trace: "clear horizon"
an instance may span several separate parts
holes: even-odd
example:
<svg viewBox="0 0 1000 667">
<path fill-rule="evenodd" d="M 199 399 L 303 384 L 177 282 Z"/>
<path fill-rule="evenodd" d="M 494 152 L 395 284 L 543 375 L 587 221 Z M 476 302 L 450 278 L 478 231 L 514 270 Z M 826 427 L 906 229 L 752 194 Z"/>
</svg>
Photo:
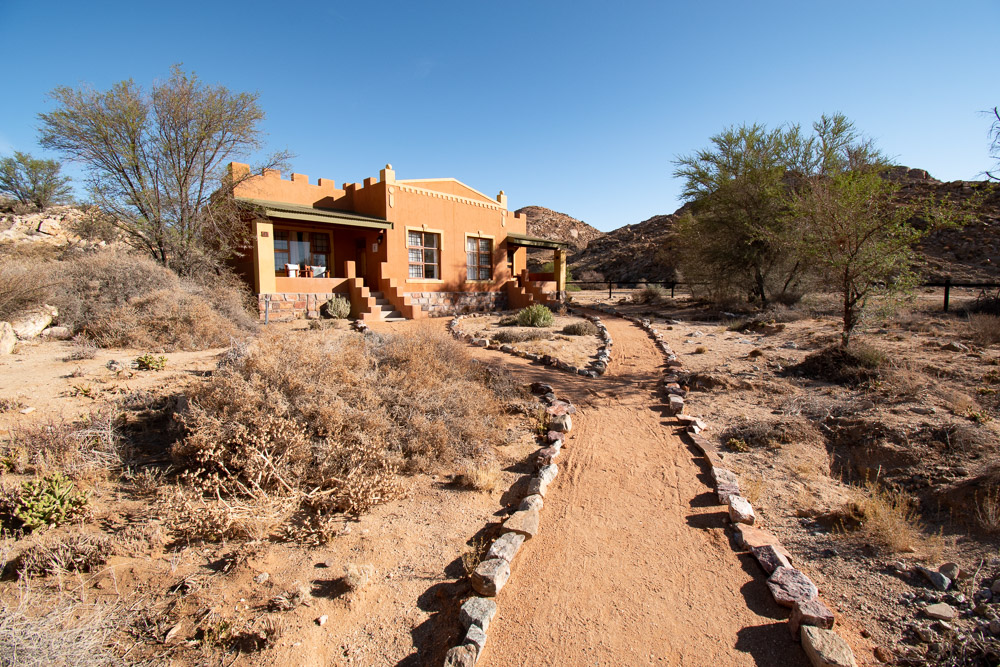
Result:
<svg viewBox="0 0 1000 667">
<path fill-rule="evenodd" d="M 289 10 L 273 3 L 242 3 L 237 16 L 218 5 L 180 3 L 175 9 L 122 3 L 7 3 L 0 7 L 0 36 L 9 54 L 27 54 L 4 72 L 5 104 L 0 110 L 0 155 L 16 150 L 52 157 L 37 146 L 37 114 L 54 108 L 45 95 L 56 86 L 88 83 L 101 90 L 127 77 L 146 87 L 167 76 L 173 63 L 235 91 L 259 91 L 268 148 L 292 150 L 294 172 L 341 181 L 360 181 L 392 162 L 400 179 L 454 177 L 491 196 L 504 189 L 512 209 L 534 204 L 559 211 L 606 231 L 678 209 L 681 183 L 672 176 L 674 157 L 706 147 L 711 136 L 729 125 L 752 122 L 809 124 L 823 113 L 842 111 L 902 165 L 924 169 L 940 180 L 978 180 L 992 165 L 988 152 L 990 119 L 982 113 L 1000 103 L 1000 78 L 990 66 L 1000 3 L 984 0 L 945 5 L 929 2 L 846 2 L 832 6 L 787 2 L 748 4 L 627 3 L 614 10 L 595 2 L 506 3 L 501 9 L 467 3 L 384 3 L 374 10 L 357 3 L 300 4 Z M 65 165 L 82 196 L 79 167 Z"/>
</svg>

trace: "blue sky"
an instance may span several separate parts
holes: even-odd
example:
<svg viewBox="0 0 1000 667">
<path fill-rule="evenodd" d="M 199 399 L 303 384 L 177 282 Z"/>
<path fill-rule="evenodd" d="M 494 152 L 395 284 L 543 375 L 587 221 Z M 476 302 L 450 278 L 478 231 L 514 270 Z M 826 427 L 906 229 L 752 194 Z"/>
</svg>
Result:
<svg viewBox="0 0 1000 667">
<path fill-rule="evenodd" d="M 924 168 L 942 180 L 975 179 L 988 167 L 988 118 L 979 113 L 1000 103 L 1000 72 L 995 64 L 999 1 L 735 2 L 446 1 L 189 3 L 0 1 L 0 39 L 8 62 L 0 77 L 0 154 L 16 149 L 39 154 L 36 114 L 53 108 L 45 94 L 54 87 L 87 82 L 100 89 L 127 77 L 145 85 L 168 75 L 171 64 L 181 62 L 205 80 L 239 90 L 259 90 L 269 147 L 292 150 L 296 172 L 343 181 L 361 181 L 391 161 L 399 178 L 455 177 L 490 195 L 506 190 L 511 208 L 534 204 L 560 210 L 607 230 L 677 209 L 681 183 L 672 177 L 674 158 L 707 145 L 709 137 L 727 125 L 748 122 L 808 124 L 825 112 L 842 111 L 902 164 Z"/>
</svg>

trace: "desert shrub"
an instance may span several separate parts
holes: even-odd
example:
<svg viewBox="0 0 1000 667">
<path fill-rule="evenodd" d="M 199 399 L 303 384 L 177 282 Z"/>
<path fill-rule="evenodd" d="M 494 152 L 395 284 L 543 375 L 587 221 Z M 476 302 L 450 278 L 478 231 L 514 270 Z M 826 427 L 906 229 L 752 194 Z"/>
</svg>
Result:
<svg viewBox="0 0 1000 667">
<path fill-rule="evenodd" d="M 787 445 L 799 442 L 814 442 L 820 438 L 816 429 L 808 420 L 801 418 L 792 418 L 773 421 L 769 421 L 746 418 L 742 418 L 720 434 L 721 441 L 734 451 L 747 451 L 751 448 L 779 449 Z"/>
<path fill-rule="evenodd" d="M 350 591 L 355 592 L 363 590 L 368 585 L 375 574 L 375 569 L 373 565 L 369 564 L 362 564 L 346 563 L 344 566 L 344 574 L 342 579 L 346 588 Z"/>
<path fill-rule="evenodd" d="M 517 315 L 517 321 L 519 326 L 542 327 L 547 327 L 552 325 L 553 319 L 553 314 L 547 307 L 541 304 L 533 304 L 519 311 Z"/>
<path fill-rule="evenodd" d="M 131 455 L 128 444 L 121 436 L 120 430 L 121 412 L 114 406 L 106 406 L 77 421 L 62 419 L 39 422 L 17 423 L 9 429 L 6 440 L 0 442 L 0 467 L 19 474 L 27 473 L 46 474 L 51 471 L 60 471 L 74 477 L 90 472 L 113 470 L 122 467 Z"/>
<path fill-rule="evenodd" d="M 247 308 L 249 291 L 233 276 L 214 276 L 210 284 L 191 279 L 183 279 L 147 257 L 118 251 L 108 250 L 77 257 L 60 265 L 61 278 L 50 301 L 60 309 L 59 321 L 103 347 L 141 347 L 171 349 L 202 349 L 227 345 L 231 339 L 255 328 L 256 322 Z"/>
<path fill-rule="evenodd" d="M 97 356 L 98 348 L 93 342 L 85 338 L 75 339 L 73 347 L 69 354 L 62 360 L 67 361 L 76 361 L 93 359 Z"/>
<path fill-rule="evenodd" d="M 982 313 L 969 314 L 968 323 L 968 334 L 970 338 L 980 345 L 987 346 L 1000 344 L 1000 315 Z"/>
<path fill-rule="evenodd" d="M 544 332 L 532 331 L 517 331 L 505 330 L 496 332 L 490 334 L 490 337 L 495 341 L 502 344 L 511 344 L 548 338 L 548 334 Z"/>
<path fill-rule="evenodd" d="M 518 319 L 516 315 L 510 315 L 501 317 L 497 323 L 497 326 L 505 327 L 514 326 L 518 326 Z"/>
<path fill-rule="evenodd" d="M 562 333 L 567 335 L 580 336 L 584 336 L 597 335 L 598 329 L 596 325 L 592 322 L 586 320 L 578 322 L 575 322 L 568 325 L 563 328 Z"/>
<path fill-rule="evenodd" d="M 14 491 L 6 495 L 0 508 L 3 517 L 3 523 L 9 528 L 22 528 L 30 530 L 59 526 L 85 514 L 89 498 L 88 494 L 78 491 L 74 483 L 60 473 L 54 473 L 43 478 L 25 481 Z"/>
<path fill-rule="evenodd" d="M 14 562 L 14 566 L 20 577 L 55 574 L 62 572 L 89 572 L 106 563 L 111 551 L 111 540 L 102 534 L 88 533 L 76 533 L 69 535 L 50 535 L 26 548 Z"/>
<path fill-rule="evenodd" d="M 668 290 L 658 285 L 646 285 L 632 293 L 632 301 L 636 303 L 645 304 L 658 304 L 663 302 L 669 300 L 669 295 Z"/>
<path fill-rule="evenodd" d="M 51 296 L 51 282 L 46 276 L 39 276 L 37 269 L 33 270 L 29 265 L 5 259 L 0 262 L 0 321 L 7 321 L 19 314 L 28 311 L 45 303 Z"/>
<path fill-rule="evenodd" d="M 85 214 L 72 220 L 69 226 L 71 232 L 87 241 L 111 243 L 119 239 L 121 235 L 120 231 L 114 223 L 112 216 L 100 210 L 97 206 L 80 206 Z"/>
<path fill-rule="evenodd" d="M 171 450 L 175 461 L 187 471 L 188 478 L 206 492 L 224 497 L 282 494 L 291 497 L 299 512 L 297 520 L 312 525 L 316 519 L 346 512 L 357 514 L 398 494 L 396 471 L 400 462 L 417 468 L 430 462 L 477 458 L 504 438 L 500 420 L 504 407 L 483 382 L 483 371 L 453 339 L 427 329 L 406 334 L 337 338 L 323 331 L 310 331 L 298 337 L 269 336 L 220 367 L 209 382 L 191 397 L 191 409 L 182 417 L 189 434 Z"/>
<path fill-rule="evenodd" d="M 157 371 L 165 370 L 167 361 L 165 356 L 158 356 L 147 353 L 145 353 L 134 360 L 135 367 L 139 370 L 144 371 L 148 370 Z"/>
<path fill-rule="evenodd" d="M 809 355 L 797 365 L 790 367 L 790 371 L 812 379 L 820 380 L 849 385 L 859 385 L 878 378 L 882 369 L 888 364 L 889 360 L 885 353 L 874 347 L 857 342 L 854 342 L 846 348 L 839 346 L 829 347 Z"/>
<path fill-rule="evenodd" d="M 106 609 L 79 603 L 67 596 L 59 599 L 55 605 L 35 598 L 31 593 L 25 593 L 16 603 L 0 605 L 0 664 L 4 667 L 16 665 L 20 667 L 75 667 L 81 665 L 110 665 L 116 663 L 106 645 L 115 624 L 112 616 Z"/>
<path fill-rule="evenodd" d="M 351 309 L 351 305 L 349 300 L 343 296 L 336 295 L 332 297 L 321 306 L 321 314 L 325 317 L 333 319 L 344 319 L 350 316 Z"/>
<path fill-rule="evenodd" d="M 480 537 L 476 537 L 472 539 L 468 549 L 461 554 L 461 559 L 465 573 L 470 576 L 477 568 L 487 554 L 490 546 L 489 541 Z"/>
</svg>

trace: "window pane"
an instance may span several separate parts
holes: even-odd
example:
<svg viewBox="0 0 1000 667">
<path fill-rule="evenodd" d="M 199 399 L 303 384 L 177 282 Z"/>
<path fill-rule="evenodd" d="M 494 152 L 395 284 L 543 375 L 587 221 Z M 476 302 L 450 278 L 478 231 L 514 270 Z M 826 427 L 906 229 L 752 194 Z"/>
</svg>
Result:
<svg viewBox="0 0 1000 667">
<path fill-rule="evenodd" d="M 418 263 L 422 261 L 422 251 L 418 249 L 411 248 L 408 252 L 409 260 L 412 263 Z"/>
<path fill-rule="evenodd" d="M 469 266 L 467 269 L 467 280 L 476 280 L 477 271 L 474 266 Z"/>
<path fill-rule="evenodd" d="M 491 259 L 490 254 L 479 254 L 479 264 L 482 266 L 491 266 Z"/>
<path fill-rule="evenodd" d="M 469 252 L 476 252 L 476 239 L 472 238 L 467 238 L 466 243 L 466 250 Z"/>
<path fill-rule="evenodd" d="M 323 233 L 312 233 L 311 235 L 312 249 L 314 253 L 324 253 L 328 252 L 329 246 L 329 238 L 327 234 Z"/>
<path fill-rule="evenodd" d="M 480 252 L 487 252 L 487 253 L 491 252 L 491 241 L 488 239 L 480 239 L 479 244 L 479 248 Z"/>
<path fill-rule="evenodd" d="M 408 246 L 421 246 L 421 239 L 422 233 L 412 231 L 408 233 Z"/>
<path fill-rule="evenodd" d="M 409 267 L 409 277 L 414 278 L 422 278 L 422 265 L 418 264 L 411 264 Z"/>
<path fill-rule="evenodd" d="M 438 278 L 437 277 L 437 266 L 428 264 L 423 266 L 425 266 L 424 278 L 434 279 Z"/>
<path fill-rule="evenodd" d="M 479 268 L 479 278 L 482 280 L 487 280 L 491 279 L 491 272 L 489 268 Z"/>
<path fill-rule="evenodd" d="M 467 252 L 467 266 L 474 267 L 476 263 L 477 256 L 475 252 Z"/>
<path fill-rule="evenodd" d="M 436 263 L 437 259 L 437 251 L 433 249 L 428 249 L 423 251 L 424 259 L 426 263 Z"/>
<path fill-rule="evenodd" d="M 424 233 L 424 246 L 430 248 L 435 248 L 439 247 L 438 240 L 438 235 L 431 233 Z"/>
</svg>

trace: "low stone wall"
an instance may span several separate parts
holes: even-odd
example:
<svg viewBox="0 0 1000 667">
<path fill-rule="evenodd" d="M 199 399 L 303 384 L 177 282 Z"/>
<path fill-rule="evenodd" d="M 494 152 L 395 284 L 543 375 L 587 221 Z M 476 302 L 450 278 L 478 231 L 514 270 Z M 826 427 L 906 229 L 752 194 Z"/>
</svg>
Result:
<svg viewBox="0 0 1000 667">
<path fill-rule="evenodd" d="M 586 377 L 595 378 L 603 375 L 610 360 L 610 349 L 613 345 L 613 341 L 609 333 L 599 317 L 580 312 L 574 309 L 566 309 L 570 312 L 585 318 L 595 324 L 598 330 L 598 336 L 602 343 L 597 353 L 586 368 L 577 367 L 550 355 L 541 355 L 520 350 L 509 344 L 502 344 L 488 338 L 476 337 L 461 330 L 460 325 L 466 315 L 456 315 L 447 326 L 454 337 L 472 344 L 473 346 L 496 350 L 561 370 Z M 491 313 L 472 314 L 468 317 L 482 317 Z"/>
<path fill-rule="evenodd" d="M 312 319 L 319 318 L 319 308 L 335 294 L 333 293 L 281 293 L 277 294 L 264 294 L 258 295 L 258 309 L 260 321 L 265 321 L 265 312 L 268 312 L 268 322 L 288 321 L 301 318 Z"/>
<path fill-rule="evenodd" d="M 507 309 L 507 295 L 504 291 L 468 292 L 411 292 L 406 294 L 411 297 L 413 305 L 420 307 L 426 313 L 432 317 L 441 317 L 476 312 L 498 311 Z"/>
</svg>

